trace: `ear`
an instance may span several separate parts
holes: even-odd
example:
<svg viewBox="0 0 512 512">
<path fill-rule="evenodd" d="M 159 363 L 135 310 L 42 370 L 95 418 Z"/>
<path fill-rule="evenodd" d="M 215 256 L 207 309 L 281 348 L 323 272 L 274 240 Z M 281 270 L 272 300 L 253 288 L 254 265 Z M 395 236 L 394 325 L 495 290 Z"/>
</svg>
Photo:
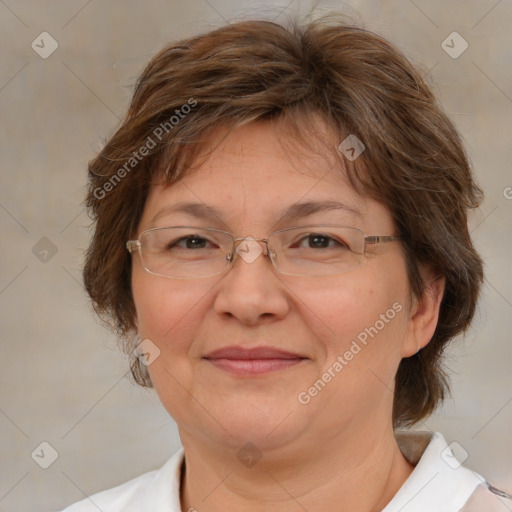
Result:
<svg viewBox="0 0 512 512">
<path fill-rule="evenodd" d="M 436 276 L 430 271 L 423 270 L 421 274 L 426 285 L 425 291 L 421 297 L 413 297 L 412 304 L 409 313 L 408 324 L 402 347 L 402 357 L 406 358 L 415 355 L 418 351 L 429 343 L 433 336 L 438 322 L 440 306 L 444 293 L 446 280 L 444 276 Z"/>
</svg>

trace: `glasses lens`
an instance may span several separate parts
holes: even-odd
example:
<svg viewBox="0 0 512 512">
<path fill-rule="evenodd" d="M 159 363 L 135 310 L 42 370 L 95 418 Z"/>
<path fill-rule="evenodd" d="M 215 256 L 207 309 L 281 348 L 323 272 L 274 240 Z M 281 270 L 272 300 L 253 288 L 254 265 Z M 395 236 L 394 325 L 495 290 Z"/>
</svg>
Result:
<svg viewBox="0 0 512 512">
<path fill-rule="evenodd" d="M 315 276 L 333 275 L 353 270 L 362 262 L 365 242 L 363 233 L 359 229 L 334 226 L 322 225 L 286 229 L 269 236 L 269 243 L 275 254 L 275 265 L 281 273 L 292 275 Z"/>
<path fill-rule="evenodd" d="M 143 233 L 140 239 L 141 247 L 141 257 L 143 265 L 147 271 L 161 276 L 181 278 L 194 277 L 203 277 L 219 273 L 228 266 L 227 254 L 232 251 L 233 239 L 229 233 L 207 228 L 174 227 L 149 230 Z"/>
</svg>

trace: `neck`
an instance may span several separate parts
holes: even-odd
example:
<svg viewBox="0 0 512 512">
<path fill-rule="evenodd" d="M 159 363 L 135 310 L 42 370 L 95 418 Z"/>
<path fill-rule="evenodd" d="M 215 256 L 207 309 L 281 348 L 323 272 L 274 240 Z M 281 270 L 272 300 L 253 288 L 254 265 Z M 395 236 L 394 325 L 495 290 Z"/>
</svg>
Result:
<svg viewBox="0 0 512 512">
<path fill-rule="evenodd" d="M 301 508 L 308 510 L 335 510 L 339 512 L 378 512 L 386 506 L 413 470 L 413 466 L 404 458 L 397 445 L 391 429 L 378 436 L 370 429 L 354 438 L 343 436 L 351 442 L 341 442 L 338 436 L 333 436 L 328 442 L 305 444 L 314 447 L 310 452 L 298 447 L 273 449 L 262 453 L 262 458 L 251 467 L 244 466 L 236 456 L 236 451 L 195 442 L 188 442 L 187 436 L 181 435 L 186 457 L 186 465 L 182 475 L 181 502 L 182 510 L 188 511 L 215 512 L 234 510 L 241 512 L 261 512 L 278 509 L 282 512 L 295 512 Z"/>
</svg>

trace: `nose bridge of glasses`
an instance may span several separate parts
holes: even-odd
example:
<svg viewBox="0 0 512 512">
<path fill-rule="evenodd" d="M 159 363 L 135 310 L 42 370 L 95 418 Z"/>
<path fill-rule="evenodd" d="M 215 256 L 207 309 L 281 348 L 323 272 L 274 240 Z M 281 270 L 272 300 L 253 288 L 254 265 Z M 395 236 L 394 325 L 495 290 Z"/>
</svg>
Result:
<svg viewBox="0 0 512 512">
<path fill-rule="evenodd" d="M 268 255 L 271 251 L 268 247 L 268 240 L 263 238 L 261 239 L 257 239 L 251 236 L 240 238 L 234 238 L 234 251 L 247 263 L 253 263 L 261 254 Z"/>
</svg>

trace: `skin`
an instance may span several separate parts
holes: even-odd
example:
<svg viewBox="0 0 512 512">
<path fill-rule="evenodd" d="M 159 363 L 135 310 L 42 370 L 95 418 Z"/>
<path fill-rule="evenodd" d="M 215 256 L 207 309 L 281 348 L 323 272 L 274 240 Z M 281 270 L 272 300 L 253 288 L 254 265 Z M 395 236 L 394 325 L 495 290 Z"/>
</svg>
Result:
<svg viewBox="0 0 512 512">
<path fill-rule="evenodd" d="M 369 246 L 363 264 L 348 273 L 326 277 L 298 277 L 279 274 L 264 255 L 249 264 L 238 257 L 228 273 L 200 279 L 169 279 L 148 274 L 134 255 L 132 281 L 139 338 L 148 338 L 160 348 L 160 356 L 148 367 L 152 381 L 165 408 L 177 423 L 187 462 L 180 497 L 182 510 L 215 511 L 322 510 L 369 512 L 382 510 L 414 469 L 399 451 L 393 435 L 392 412 L 394 378 L 400 359 L 413 355 L 430 340 L 435 329 L 444 281 L 427 279 L 429 291 L 420 300 L 411 297 L 401 244 L 396 242 Z M 310 151 L 293 161 L 277 141 L 275 125 L 259 121 L 234 130 L 197 169 L 172 186 L 152 185 L 136 236 L 145 229 L 183 224 L 226 229 L 238 237 L 265 238 L 275 227 L 276 213 L 299 200 L 337 199 L 359 210 L 360 217 L 344 210 L 325 211 L 300 220 L 299 225 L 326 222 L 358 227 L 367 235 L 396 235 L 390 211 L 381 203 L 357 195 L 337 163 Z M 268 345 L 303 355 L 308 358 L 294 367 L 249 378 L 231 375 L 202 358 L 209 352 L 232 344 L 249 348 Z M 308 389 L 349 347 L 358 334 L 378 320 L 396 302 L 404 307 L 306 406 L 298 402 L 297 394 Z M 214 216 L 207 222 L 180 214 L 164 214 L 153 220 L 156 213 L 168 206 L 182 200 L 200 201 L 221 209 L 225 224 Z M 252 468 L 242 464 L 236 453 L 250 441 L 262 457 Z"/>
</svg>

